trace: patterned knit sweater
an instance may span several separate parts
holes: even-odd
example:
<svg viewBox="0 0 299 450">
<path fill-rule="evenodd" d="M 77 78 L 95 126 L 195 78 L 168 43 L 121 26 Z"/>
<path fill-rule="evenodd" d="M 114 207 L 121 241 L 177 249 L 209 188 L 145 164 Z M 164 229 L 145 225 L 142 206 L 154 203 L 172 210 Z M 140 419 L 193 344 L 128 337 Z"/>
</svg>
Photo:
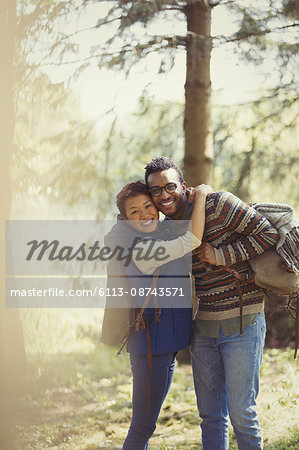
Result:
<svg viewBox="0 0 299 450">
<path fill-rule="evenodd" d="M 234 277 L 223 269 L 221 265 L 229 266 L 235 269 L 240 273 L 248 272 L 248 260 L 262 253 L 274 245 L 278 239 L 278 234 L 274 227 L 260 214 L 252 208 L 230 193 L 221 191 L 207 195 L 206 208 L 206 222 L 203 242 L 209 242 L 216 250 L 217 266 L 211 266 L 200 262 L 194 251 L 192 266 L 192 272 L 195 277 L 196 294 L 199 298 L 197 317 L 206 320 L 222 320 L 239 316 L 239 297 Z M 243 314 L 259 313 L 263 308 L 263 291 L 250 280 L 241 284 L 243 300 Z"/>
</svg>

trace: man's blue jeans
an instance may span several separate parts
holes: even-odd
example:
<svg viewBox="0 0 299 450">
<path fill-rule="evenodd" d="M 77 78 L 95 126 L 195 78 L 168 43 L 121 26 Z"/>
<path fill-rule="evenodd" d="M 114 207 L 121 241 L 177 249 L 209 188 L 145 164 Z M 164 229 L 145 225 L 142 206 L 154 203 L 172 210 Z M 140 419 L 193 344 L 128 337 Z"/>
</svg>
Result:
<svg viewBox="0 0 299 450">
<path fill-rule="evenodd" d="M 195 332 L 192 338 L 191 351 L 193 374 L 199 414 L 202 419 L 201 425 L 203 450 L 225 450 L 229 449 L 228 430 L 228 413 L 235 433 L 239 450 L 263 449 L 262 436 L 256 410 L 256 399 L 259 388 L 259 372 L 261 364 L 266 329 L 264 312 L 258 314 L 256 320 L 244 330 L 242 336 L 238 333 L 225 337 L 221 329 L 218 338 L 204 337 Z"/>
<path fill-rule="evenodd" d="M 130 428 L 123 446 L 123 450 L 144 450 L 148 449 L 148 442 L 155 429 L 161 407 L 169 389 L 173 376 L 175 364 L 175 359 L 176 353 L 172 353 L 163 355 L 152 355 L 151 395 L 150 410 L 147 414 L 147 384 L 148 370 L 147 355 L 139 355 L 130 353 L 130 358 L 133 377 L 133 396 L 132 400 L 133 412 Z"/>
</svg>

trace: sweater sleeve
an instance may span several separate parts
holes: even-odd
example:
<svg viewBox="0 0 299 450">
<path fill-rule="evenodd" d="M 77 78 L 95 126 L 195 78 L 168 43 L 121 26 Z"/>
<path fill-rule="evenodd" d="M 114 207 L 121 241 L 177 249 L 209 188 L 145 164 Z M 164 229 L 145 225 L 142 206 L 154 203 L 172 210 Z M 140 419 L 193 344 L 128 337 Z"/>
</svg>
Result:
<svg viewBox="0 0 299 450">
<path fill-rule="evenodd" d="M 274 245 L 278 239 L 278 232 L 270 223 L 270 222 L 253 208 L 243 202 L 232 194 L 228 193 L 223 193 L 220 197 L 217 207 L 218 215 L 218 220 L 221 221 L 224 228 L 232 233 L 236 233 L 236 238 L 232 243 L 221 246 L 215 249 L 217 265 L 224 265 L 229 266 L 239 262 L 248 260 L 257 256 Z"/>
<path fill-rule="evenodd" d="M 132 252 L 132 259 L 140 271 L 146 274 L 152 274 L 156 268 L 176 259 L 182 257 L 197 247 L 201 245 L 201 241 L 188 230 L 185 234 L 173 240 L 168 241 L 160 240 L 145 240 L 136 244 Z M 143 258 L 145 254 L 147 258 Z"/>
</svg>

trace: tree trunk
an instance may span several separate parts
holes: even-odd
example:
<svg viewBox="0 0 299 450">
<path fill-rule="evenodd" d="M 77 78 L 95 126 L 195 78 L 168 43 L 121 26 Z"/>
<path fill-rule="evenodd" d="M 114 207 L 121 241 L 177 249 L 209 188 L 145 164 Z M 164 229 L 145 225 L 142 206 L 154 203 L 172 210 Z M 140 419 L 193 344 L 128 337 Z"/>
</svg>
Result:
<svg viewBox="0 0 299 450">
<path fill-rule="evenodd" d="M 250 202 L 250 183 L 252 164 L 256 145 L 256 141 L 254 137 L 252 137 L 251 150 L 242 155 L 243 157 L 243 163 L 242 163 L 239 177 L 237 185 L 235 191 L 235 195 L 241 199 L 245 202 Z"/>
<path fill-rule="evenodd" d="M 184 172 L 187 183 L 193 186 L 202 183 L 207 183 L 212 184 L 213 164 L 213 144 L 211 126 L 211 107 L 210 102 L 211 92 L 210 69 L 211 45 L 211 11 L 208 5 L 208 0 L 187 0 L 186 11 L 188 37 L 187 40 L 187 66 L 185 90 L 185 118 L 184 122 L 185 140 Z"/>
<path fill-rule="evenodd" d="M 0 83 L 0 133 L 1 139 L 0 144 L 1 154 L 0 177 L 0 196 L 1 200 L 0 217 L 0 234 L 1 244 L 0 267 L 0 399 L 0 448 L 7 450 L 13 447 L 12 437 L 13 433 L 13 425 L 16 413 L 17 401 L 20 394 L 20 381 L 24 381 L 24 366 L 25 358 L 24 345 L 19 311 L 15 309 L 9 309 L 5 307 L 5 220 L 9 219 L 10 212 L 12 187 L 11 178 L 11 168 L 14 124 L 13 97 L 13 66 L 15 46 L 16 26 L 16 0 L 2 0 L 0 4 L 0 58 L 1 62 Z"/>
</svg>

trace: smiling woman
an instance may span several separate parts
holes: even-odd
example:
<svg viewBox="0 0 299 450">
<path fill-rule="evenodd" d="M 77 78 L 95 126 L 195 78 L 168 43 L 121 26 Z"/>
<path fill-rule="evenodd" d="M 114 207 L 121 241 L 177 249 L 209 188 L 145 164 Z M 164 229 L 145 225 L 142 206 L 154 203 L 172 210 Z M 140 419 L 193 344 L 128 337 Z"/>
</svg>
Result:
<svg viewBox="0 0 299 450">
<path fill-rule="evenodd" d="M 145 194 L 141 194 L 134 197 L 127 198 L 125 202 L 125 210 L 126 214 L 125 219 L 131 220 L 131 225 L 135 230 L 143 232 L 153 232 L 157 228 L 159 217 L 159 213 L 157 209 L 149 196 Z"/>
<path fill-rule="evenodd" d="M 117 196 L 117 205 L 122 217 L 105 238 L 105 243 L 111 246 L 119 244 L 133 247 L 133 263 L 128 266 L 116 267 L 116 261 L 109 260 L 108 269 L 108 283 L 111 289 L 116 281 L 115 269 L 123 283 L 128 281 L 130 286 L 127 293 L 132 295 L 132 290 L 138 294 L 134 298 L 128 297 L 128 303 L 132 308 L 137 308 L 138 313 L 137 318 L 133 317 L 127 344 L 127 350 L 130 354 L 131 367 L 133 376 L 133 414 L 130 428 L 122 450 L 142 449 L 148 447 L 148 442 L 155 429 L 161 407 L 166 396 L 172 380 L 177 352 L 190 344 L 192 324 L 192 307 L 190 287 L 189 266 L 184 256 L 200 245 L 204 229 L 206 196 L 212 189 L 206 187 L 196 188 L 192 219 L 197 225 L 192 234 L 190 225 L 186 225 L 185 234 L 176 238 L 163 222 L 159 224 L 159 214 L 146 184 L 140 181 L 126 184 Z M 152 195 L 164 198 L 164 193 L 171 198 L 166 201 L 176 204 L 178 180 L 178 178 L 157 186 Z M 163 258 L 151 257 L 162 244 L 164 251 Z M 148 257 L 140 259 L 136 252 L 141 247 Z M 141 242 L 135 245 L 136 237 L 141 238 Z M 157 275 L 158 266 L 161 272 Z M 105 322 L 104 316 L 103 331 Z"/>
</svg>

